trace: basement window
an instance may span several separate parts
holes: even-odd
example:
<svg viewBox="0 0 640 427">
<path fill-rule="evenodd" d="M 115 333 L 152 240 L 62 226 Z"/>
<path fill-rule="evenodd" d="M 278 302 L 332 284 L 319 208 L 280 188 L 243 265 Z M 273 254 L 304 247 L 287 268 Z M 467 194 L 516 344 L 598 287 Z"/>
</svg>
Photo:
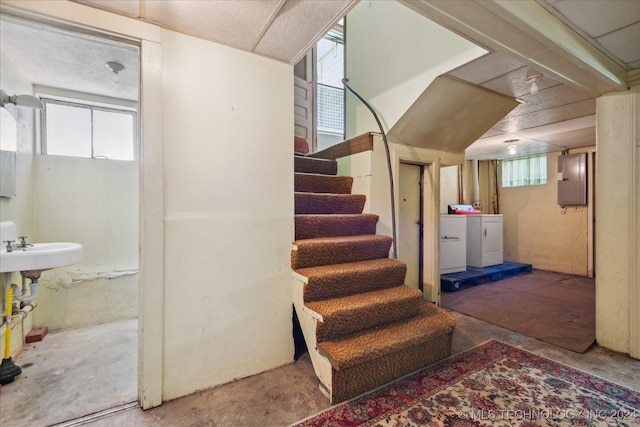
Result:
<svg viewBox="0 0 640 427">
<path fill-rule="evenodd" d="M 135 111 L 124 107 L 96 105 L 57 99 L 42 98 L 45 108 L 41 116 L 42 120 L 42 154 L 89 158 L 131 161 L 135 159 L 134 150 L 136 138 L 137 118 Z"/>
<path fill-rule="evenodd" d="M 502 187 L 516 187 L 534 185 L 542 185 L 547 183 L 547 158 L 546 154 L 516 159 L 502 160 Z"/>
</svg>

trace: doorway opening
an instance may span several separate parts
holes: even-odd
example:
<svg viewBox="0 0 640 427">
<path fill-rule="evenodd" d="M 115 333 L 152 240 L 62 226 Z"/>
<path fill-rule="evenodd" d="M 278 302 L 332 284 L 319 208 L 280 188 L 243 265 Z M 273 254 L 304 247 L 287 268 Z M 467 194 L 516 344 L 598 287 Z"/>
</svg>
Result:
<svg viewBox="0 0 640 427">
<path fill-rule="evenodd" d="M 405 282 L 408 286 L 418 289 L 423 290 L 424 274 L 423 268 L 424 248 L 424 176 L 425 166 L 407 163 L 399 163 L 399 204 L 398 208 L 399 216 L 398 220 L 399 226 L 399 259 L 407 264 L 407 271 Z"/>
<path fill-rule="evenodd" d="M 41 278 L 37 306 L 22 327 L 37 329 L 47 327 L 48 333 L 42 340 L 27 344 L 13 359 L 24 370 L 3 392 L 3 410 L 0 416 L 0 425 L 59 423 L 125 404 L 137 405 L 138 383 L 139 250 L 140 184 L 141 167 L 139 128 L 140 46 L 133 41 L 101 36 L 75 28 L 66 28 L 4 14 L 0 15 L 0 46 L 2 53 L 0 85 L 6 92 L 27 93 L 47 99 L 44 111 L 35 117 L 18 110 L 11 111 L 18 124 L 17 166 L 16 171 L 17 190 L 16 198 L 0 200 L 0 219 L 17 221 L 33 242 L 73 241 L 82 244 L 84 258 L 80 263 L 67 267 L 45 271 Z M 54 144 L 41 137 L 48 125 L 51 136 L 68 132 L 74 137 L 56 140 L 61 144 L 71 141 L 88 144 L 85 149 Z M 127 135 L 107 132 L 115 121 L 120 132 L 125 122 L 131 124 Z M 130 150 L 131 156 L 120 153 L 125 138 Z M 122 67 L 116 74 L 108 64 L 116 62 Z M 84 136 L 76 130 L 88 129 Z"/>
<path fill-rule="evenodd" d="M 295 94 L 295 120 L 296 152 L 304 153 L 305 148 L 308 152 L 319 151 L 334 145 L 344 140 L 345 134 L 345 92 L 342 82 L 344 75 L 344 32 L 343 19 L 337 24 L 294 66 Z M 307 143 L 306 148 L 302 143 L 302 139 Z"/>
</svg>

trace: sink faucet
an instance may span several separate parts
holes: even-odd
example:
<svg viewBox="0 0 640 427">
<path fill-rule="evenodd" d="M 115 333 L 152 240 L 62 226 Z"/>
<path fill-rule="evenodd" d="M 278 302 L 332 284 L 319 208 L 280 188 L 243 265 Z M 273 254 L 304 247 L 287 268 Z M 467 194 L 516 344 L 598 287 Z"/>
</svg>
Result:
<svg viewBox="0 0 640 427">
<path fill-rule="evenodd" d="M 32 247 L 33 245 L 26 242 L 27 236 L 20 236 L 19 238 L 18 236 L 19 242 L 17 242 L 14 240 L 6 240 L 2 242 L 7 244 L 6 245 L 6 250 L 7 252 L 11 252 L 16 250 L 20 250 L 24 251 L 27 247 Z"/>
<path fill-rule="evenodd" d="M 19 236 L 18 238 L 20 241 L 20 243 L 15 246 L 18 248 L 22 248 L 31 247 L 34 245 L 26 243 L 26 238 L 27 240 L 28 236 Z"/>
<path fill-rule="evenodd" d="M 6 240 L 2 242 L 5 243 L 6 243 L 6 251 L 8 252 L 12 252 L 15 247 L 13 244 L 16 241 L 12 240 Z"/>
</svg>

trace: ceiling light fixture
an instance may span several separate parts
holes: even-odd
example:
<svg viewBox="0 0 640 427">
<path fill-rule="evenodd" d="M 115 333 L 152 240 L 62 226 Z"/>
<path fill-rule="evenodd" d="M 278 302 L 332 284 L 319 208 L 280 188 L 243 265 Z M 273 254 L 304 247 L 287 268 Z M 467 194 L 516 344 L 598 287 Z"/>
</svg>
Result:
<svg viewBox="0 0 640 427">
<path fill-rule="evenodd" d="M 508 151 L 510 155 L 515 155 L 516 153 L 516 146 L 514 143 L 520 140 L 517 139 L 508 139 L 503 142 L 511 144 L 508 147 Z"/>
<path fill-rule="evenodd" d="M 36 97 L 31 95 L 17 95 L 9 96 L 4 90 L 0 90 L 0 107 L 4 107 L 8 104 L 14 104 L 20 106 L 37 109 L 43 109 L 44 105 L 42 101 Z"/>
<path fill-rule="evenodd" d="M 533 94 L 537 93 L 539 89 L 538 82 L 542 77 L 540 73 L 533 71 L 530 70 L 524 80 L 525 80 L 526 83 L 530 84 L 530 93 Z"/>
<path fill-rule="evenodd" d="M 119 78 L 118 73 L 125 69 L 124 65 L 120 63 L 111 61 L 106 63 L 106 66 L 112 70 L 113 74 L 112 78 L 112 82 L 117 83 L 119 83 Z"/>
</svg>

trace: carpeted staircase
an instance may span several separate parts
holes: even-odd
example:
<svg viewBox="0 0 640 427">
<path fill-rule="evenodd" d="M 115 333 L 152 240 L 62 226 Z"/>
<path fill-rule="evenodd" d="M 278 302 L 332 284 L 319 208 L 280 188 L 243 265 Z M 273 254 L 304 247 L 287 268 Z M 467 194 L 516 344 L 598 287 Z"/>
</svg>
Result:
<svg viewBox="0 0 640 427">
<path fill-rule="evenodd" d="M 388 257 L 392 241 L 390 237 L 376 234 L 377 215 L 362 213 L 366 201 L 364 196 L 351 194 L 352 177 L 338 176 L 336 160 L 295 156 L 295 239 L 291 259 L 294 276 L 293 290 L 294 304 L 316 373 L 332 403 L 340 402 L 370 390 L 450 355 L 454 322 L 451 316 L 432 303 L 424 301 L 421 291 L 404 285 L 406 264 Z"/>
</svg>

